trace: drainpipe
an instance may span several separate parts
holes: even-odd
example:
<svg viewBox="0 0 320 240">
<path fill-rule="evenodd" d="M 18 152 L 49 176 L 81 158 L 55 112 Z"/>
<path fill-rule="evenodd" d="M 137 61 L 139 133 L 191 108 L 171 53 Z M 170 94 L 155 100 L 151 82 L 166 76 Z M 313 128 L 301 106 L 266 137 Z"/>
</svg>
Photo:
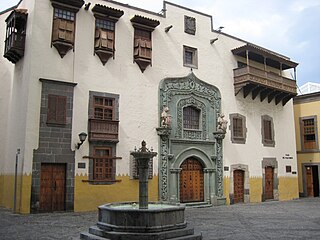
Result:
<svg viewBox="0 0 320 240">
<path fill-rule="evenodd" d="M 16 155 L 15 168 L 15 172 L 14 187 L 14 200 L 13 213 L 16 213 L 16 199 L 17 183 L 17 174 L 18 162 L 20 151 L 20 149 L 17 149 Z"/>
</svg>

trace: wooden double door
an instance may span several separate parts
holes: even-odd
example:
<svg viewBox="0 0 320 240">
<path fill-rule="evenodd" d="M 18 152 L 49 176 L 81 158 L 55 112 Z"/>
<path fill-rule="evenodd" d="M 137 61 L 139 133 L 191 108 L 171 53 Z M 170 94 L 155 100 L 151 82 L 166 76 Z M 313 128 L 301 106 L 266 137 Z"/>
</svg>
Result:
<svg viewBox="0 0 320 240">
<path fill-rule="evenodd" d="M 46 212 L 61 211 L 65 211 L 65 196 L 66 174 L 66 164 L 42 164 L 41 167 L 40 190 L 40 211 Z"/>
<path fill-rule="evenodd" d="M 180 176 L 180 202 L 200 202 L 204 201 L 204 180 L 203 167 L 199 161 L 193 158 L 188 158 L 182 163 L 181 168 L 182 168 Z"/>
<path fill-rule="evenodd" d="M 318 166 L 306 166 L 306 183 L 307 197 L 319 197 L 319 179 Z"/>
<path fill-rule="evenodd" d="M 241 170 L 234 170 L 233 174 L 234 188 L 234 203 L 243 203 L 244 201 L 244 178 L 245 172 Z"/>
</svg>

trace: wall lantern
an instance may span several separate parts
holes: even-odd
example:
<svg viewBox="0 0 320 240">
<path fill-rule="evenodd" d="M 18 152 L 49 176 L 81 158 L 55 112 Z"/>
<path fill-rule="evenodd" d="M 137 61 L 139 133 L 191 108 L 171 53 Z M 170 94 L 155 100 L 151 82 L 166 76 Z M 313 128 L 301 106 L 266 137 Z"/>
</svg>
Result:
<svg viewBox="0 0 320 240">
<path fill-rule="evenodd" d="M 85 132 L 81 132 L 79 135 L 79 137 L 80 143 L 77 143 L 76 148 L 79 149 L 80 147 L 86 139 L 87 135 Z"/>
</svg>

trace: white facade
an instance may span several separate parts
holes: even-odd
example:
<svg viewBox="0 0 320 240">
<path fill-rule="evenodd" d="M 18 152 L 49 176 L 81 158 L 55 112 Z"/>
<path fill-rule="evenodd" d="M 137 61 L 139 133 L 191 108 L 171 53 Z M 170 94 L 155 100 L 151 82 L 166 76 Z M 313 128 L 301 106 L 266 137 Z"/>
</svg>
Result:
<svg viewBox="0 0 320 240">
<path fill-rule="evenodd" d="M 297 177 L 286 171 L 286 166 L 292 166 L 292 172 L 297 172 L 297 165 L 292 100 L 284 105 L 257 99 L 252 100 L 250 94 L 246 99 L 240 93 L 235 97 L 233 71 L 237 66 L 237 58 L 230 51 L 248 43 L 222 33 L 214 43 L 210 45 L 210 40 L 216 38 L 218 33 L 212 30 L 212 17 L 166 2 L 164 3 L 165 15 L 160 15 L 111 1 L 91 0 L 91 7 L 98 4 L 125 11 L 115 25 L 115 56 L 103 65 L 97 55 L 94 55 L 94 36 L 95 20 L 91 8 L 87 11 L 82 7 L 76 15 L 75 46 L 62 59 L 56 49 L 51 46 L 52 22 L 53 8 L 50 1 L 23 0 L 18 7 L 28 9 L 27 31 L 24 57 L 14 65 L 8 62 L 5 58 L 1 58 L 0 74 L 2 82 L 0 103 L 2 115 L 0 120 L 1 132 L 5 134 L 0 143 L 2 153 L 0 174 L 13 174 L 16 150 L 21 148 L 19 172 L 27 175 L 32 174 L 33 158 L 33 151 L 39 148 L 40 109 L 42 84 L 38 79 L 46 79 L 78 84 L 74 87 L 71 148 L 75 153 L 75 175 L 89 175 L 89 159 L 83 159 L 83 156 L 89 156 L 89 142 L 85 141 L 79 150 L 75 149 L 79 133 L 88 131 L 88 115 L 89 91 L 119 94 L 119 143 L 117 143 L 116 155 L 123 158 L 116 162 L 116 176 L 130 175 L 130 152 L 143 140 L 147 140 L 148 147 L 152 147 L 158 153 L 160 141 L 156 130 L 160 125 L 160 117 L 162 108 L 159 104 L 159 86 L 162 79 L 169 78 L 184 77 L 191 73 L 191 68 L 183 67 L 183 45 L 196 48 L 198 53 L 198 69 L 192 70 L 197 78 L 219 89 L 221 96 L 221 111 L 229 122 L 227 132 L 223 141 L 223 167 L 229 167 L 236 164 L 248 165 L 249 178 L 262 178 L 263 174 L 262 162 L 263 158 L 275 158 L 278 164 L 277 173 L 278 177 Z M 134 29 L 130 20 L 136 14 L 161 22 L 152 33 L 152 64 L 143 73 L 133 59 Z M 229 114 L 238 113 L 246 117 L 246 144 L 233 144 L 231 138 Z M 273 118 L 275 147 L 263 147 L 261 132 L 261 118 L 264 114 Z M 184 32 L 184 15 L 196 18 L 196 34 L 191 35 Z M 11 11 L 0 14 L 0 40 L 5 38 L 5 20 Z M 158 156 L 154 162 L 154 172 L 158 175 Z M 228 168 L 223 172 L 225 180 L 231 176 Z M 86 162 L 86 168 L 76 168 L 79 162 Z M 167 33 L 164 29 L 170 25 L 174 26 Z M 228 189 L 230 183 L 226 180 L 224 188 Z M 0 41 L 0 49 L 4 49 L 3 41 Z M 230 190 L 225 190 L 226 195 Z"/>
</svg>

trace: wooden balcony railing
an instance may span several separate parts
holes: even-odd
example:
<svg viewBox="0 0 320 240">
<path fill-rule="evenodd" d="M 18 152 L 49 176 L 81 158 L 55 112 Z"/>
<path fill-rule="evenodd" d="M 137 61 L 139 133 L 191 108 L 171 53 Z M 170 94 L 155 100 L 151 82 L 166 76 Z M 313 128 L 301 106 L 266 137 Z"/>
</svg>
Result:
<svg viewBox="0 0 320 240">
<path fill-rule="evenodd" d="M 278 102 L 285 99 L 284 104 L 294 96 L 296 95 L 297 90 L 296 85 L 296 81 L 277 74 L 272 72 L 268 72 L 251 66 L 245 66 L 245 67 L 234 69 L 234 78 L 235 96 L 243 89 L 245 98 L 251 91 L 253 94 L 253 99 L 260 93 L 265 93 L 260 97 L 262 102 L 264 98 L 269 97 L 269 102 L 271 102 L 274 97 L 278 96 Z"/>
<path fill-rule="evenodd" d="M 119 121 L 104 120 L 96 119 L 89 119 L 89 141 L 99 141 L 114 142 L 118 142 L 119 140 L 118 135 Z"/>
</svg>

